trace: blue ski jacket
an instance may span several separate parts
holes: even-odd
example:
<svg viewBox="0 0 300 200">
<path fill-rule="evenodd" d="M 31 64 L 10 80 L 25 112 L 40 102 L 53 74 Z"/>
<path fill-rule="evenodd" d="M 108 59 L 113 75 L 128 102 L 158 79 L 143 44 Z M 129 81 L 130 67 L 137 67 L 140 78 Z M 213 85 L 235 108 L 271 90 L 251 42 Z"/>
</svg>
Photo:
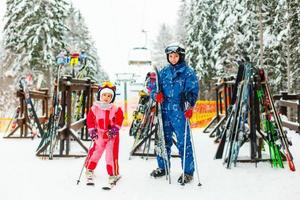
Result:
<svg viewBox="0 0 300 200">
<path fill-rule="evenodd" d="M 158 78 L 159 76 L 159 84 L 164 96 L 164 100 L 162 104 L 162 109 L 166 111 L 169 110 L 177 110 L 177 108 L 181 108 L 178 110 L 184 111 L 184 102 L 186 101 L 192 106 L 194 106 L 197 100 L 199 88 L 198 79 L 193 69 L 186 64 L 186 62 L 182 62 L 174 66 L 169 64 L 162 69 L 159 73 Z M 152 99 L 156 93 L 156 87 L 154 87 L 151 93 Z"/>
</svg>

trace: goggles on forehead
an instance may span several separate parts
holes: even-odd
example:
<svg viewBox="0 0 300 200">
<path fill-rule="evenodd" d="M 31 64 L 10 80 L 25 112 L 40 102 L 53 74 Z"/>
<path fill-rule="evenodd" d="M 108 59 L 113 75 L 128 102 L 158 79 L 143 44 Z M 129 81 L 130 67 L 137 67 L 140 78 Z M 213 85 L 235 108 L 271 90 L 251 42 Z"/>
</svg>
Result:
<svg viewBox="0 0 300 200">
<path fill-rule="evenodd" d="M 178 46 L 169 46 L 165 49 L 165 53 L 168 54 L 173 53 L 184 54 L 185 52 L 186 51 L 182 48 Z"/>
<path fill-rule="evenodd" d="M 102 83 L 99 89 L 101 90 L 101 89 L 105 88 L 109 88 L 113 90 L 116 90 L 116 86 L 111 83 L 112 82 L 106 81 Z"/>
</svg>

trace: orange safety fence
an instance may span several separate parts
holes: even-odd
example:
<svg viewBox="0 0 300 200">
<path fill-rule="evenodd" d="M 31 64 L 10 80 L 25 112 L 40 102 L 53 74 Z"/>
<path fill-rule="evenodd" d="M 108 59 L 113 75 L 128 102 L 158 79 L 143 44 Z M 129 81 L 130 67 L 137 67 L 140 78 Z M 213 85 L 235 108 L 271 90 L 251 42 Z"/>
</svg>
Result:
<svg viewBox="0 0 300 200">
<path fill-rule="evenodd" d="M 193 128 L 202 128 L 206 126 L 216 115 L 216 101 L 212 101 L 198 100 L 195 106 L 193 111 L 193 115 L 190 121 Z M 132 118 L 132 114 L 133 112 L 136 108 L 138 101 L 137 99 L 131 99 L 129 100 L 128 101 L 128 117 L 129 125 L 131 124 Z M 4 132 L 6 129 L 11 119 L 12 118 L 0 118 L 0 132 Z M 124 109 L 122 99 L 120 102 L 120 100 L 116 103 Z"/>
<path fill-rule="evenodd" d="M 216 114 L 216 101 L 212 101 L 198 100 L 193 110 L 193 115 L 190 121 L 193 128 L 202 128 L 206 126 L 212 119 Z"/>
<path fill-rule="evenodd" d="M 7 130 L 8 126 L 12 119 L 10 118 L 0 118 L 0 133 L 5 132 Z M 9 129 L 8 130 L 9 132 Z"/>
<path fill-rule="evenodd" d="M 216 101 L 215 101 L 198 100 L 194 108 L 193 112 L 193 116 L 190 121 L 193 128 L 202 128 L 206 126 L 216 115 Z M 137 108 L 138 99 L 134 98 L 128 100 L 128 118 L 129 124 L 131 124 L 133 111 Z M 120 100 L 117 103 L 118 105 L 123 107 L 123 102 L 124 101 Z M 222 104 L 223 109 L 224 108 L 224 104 Z"/>
</svg>

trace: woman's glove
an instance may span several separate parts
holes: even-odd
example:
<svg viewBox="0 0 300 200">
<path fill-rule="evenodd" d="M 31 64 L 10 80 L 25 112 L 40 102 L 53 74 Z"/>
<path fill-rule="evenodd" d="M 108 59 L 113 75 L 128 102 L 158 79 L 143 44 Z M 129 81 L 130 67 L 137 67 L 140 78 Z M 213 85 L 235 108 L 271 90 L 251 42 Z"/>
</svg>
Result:
<svg viewBox="0 0 300 200">
<path fill-rule="evenodd" d="M 193 108 L 194 107 L 190 106 L 190 103 L 186 101 L 185 104 L 185 108 L 184 115 L 186 119 L 191 119 L 191 118 L 193 114 Z"/>
<path fill-rule="evenodd" d="M 193 113 L 193 109 L 192 108 L 188 108 L 190 109 L 187 109 L 184 113 L 186 119 L 190 119 L 192 117 Z"/>
</svg>

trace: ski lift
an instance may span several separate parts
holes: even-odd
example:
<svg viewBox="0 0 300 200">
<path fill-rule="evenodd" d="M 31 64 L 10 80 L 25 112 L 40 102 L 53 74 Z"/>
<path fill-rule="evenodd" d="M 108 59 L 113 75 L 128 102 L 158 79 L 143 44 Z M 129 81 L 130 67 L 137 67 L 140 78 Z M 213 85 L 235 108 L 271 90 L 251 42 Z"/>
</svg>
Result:
<svg viewBox="0 0 300 200">
<path fill-rule="evenodd" d="M 134 47 L 129 53 L 129 60 L 128 64 L 131 65 L 151 65 L 151 54 L 150 50 L 149 50 L 145 47 Z"/>
</svg>

